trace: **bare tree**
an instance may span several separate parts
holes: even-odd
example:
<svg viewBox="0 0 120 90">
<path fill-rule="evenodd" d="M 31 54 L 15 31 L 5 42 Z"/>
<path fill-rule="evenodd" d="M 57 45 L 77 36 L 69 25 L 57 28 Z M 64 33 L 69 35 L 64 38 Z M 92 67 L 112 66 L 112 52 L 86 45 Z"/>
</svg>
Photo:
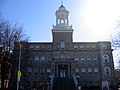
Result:
<svg viewBox="0 0 120 90">
<path fill-rule="evenodd" d="M 13 59 L 12 56 L 13 58 L 12 54 L 13 56 L 14 43 L 18 41 L 18 40 L 21 41 L 27 41 L 29 40 L 29 36 L 28 38 L 26 34 L 25 36 L 22 26 L 18 26 L 17 24 L 12 25 L 6 20 L 2 19 L 1 21 L 0 19 L 0 66 L 1 76 L 0 74 L 1 80 L 1 88 L 8 88 L 10 76 L 11 76 L 11 70 L 13 65 L 12 64 Z M 17 40 L 16 38 L 17 35 Z"/>
<path fill-rule="evenodd" d="M 116 35 L 115 33 L 112 37 L 111 35 L 111 41 L 113 49 L 115 52 L 115 58 L 117 58 L 117 61 L 115 61 L 119 64 L 117 64 L 117 68 L 120 68 L 120 30 L 119 32 L 120 26 L 119 28 L 120 24 L 119 25 L 120 22 L 118 22 L 118 27 L 117 25 L 116 32 L 117 30 Z"/>
</svg>

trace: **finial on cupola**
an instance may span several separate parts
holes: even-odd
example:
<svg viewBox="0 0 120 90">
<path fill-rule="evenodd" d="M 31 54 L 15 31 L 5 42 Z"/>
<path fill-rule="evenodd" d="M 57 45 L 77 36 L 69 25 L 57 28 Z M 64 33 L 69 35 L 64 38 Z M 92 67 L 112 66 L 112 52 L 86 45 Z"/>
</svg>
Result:
<svg viewBox="0 0 120 90">
<path fill-rule="evenodd" d="M 61 6 L 63 6 L 63 0 L 61 2 Z"/>
</svg>

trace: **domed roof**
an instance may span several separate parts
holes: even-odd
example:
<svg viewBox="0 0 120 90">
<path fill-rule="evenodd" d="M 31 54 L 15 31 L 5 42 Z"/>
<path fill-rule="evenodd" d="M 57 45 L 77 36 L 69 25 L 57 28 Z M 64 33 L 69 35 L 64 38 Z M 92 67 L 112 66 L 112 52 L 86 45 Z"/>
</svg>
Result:
<svg viewBox="0 0 120 90">
<path fill-rule="evenodd" d="M 66 9 L 63 5 L 63 3 L 59 8 L 59 10 L 66 10 Z"/>
</svg>

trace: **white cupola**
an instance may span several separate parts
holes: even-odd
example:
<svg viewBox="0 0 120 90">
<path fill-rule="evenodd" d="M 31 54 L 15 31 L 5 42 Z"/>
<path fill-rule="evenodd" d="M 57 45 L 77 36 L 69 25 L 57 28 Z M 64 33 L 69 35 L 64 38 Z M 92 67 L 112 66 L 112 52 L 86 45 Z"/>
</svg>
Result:
<svg viewBox="0 0 120 90">
<path fill-rule="evenodd" d="M 60 25 L 61 26 L 67 26 L 65 25 L 69 26 L 69 22 L 68 17 L 69 13 L 67 9 L 66 11 L 66 9 L 63 5 L 62 3 L 61 5 L 57 11 L 56 12 L 56 26 Z"/>
</svg>

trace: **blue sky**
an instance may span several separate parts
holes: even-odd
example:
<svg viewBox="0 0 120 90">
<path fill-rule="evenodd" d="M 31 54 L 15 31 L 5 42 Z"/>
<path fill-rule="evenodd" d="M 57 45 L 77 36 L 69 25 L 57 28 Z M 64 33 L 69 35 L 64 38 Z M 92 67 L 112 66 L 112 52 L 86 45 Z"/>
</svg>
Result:
<svg viewBox="0 0 120 90">
<path fill-rule="evenodd" d="M 69 16 L 70 24 L 72 24 L 74 29 L 74 41 L 100 41 L 109 40 L 109 38 L 110 34 L 116 32 L 115 28 L 117 27 L 117 21 L 120 16 L 120 1 L 118 0 L 63 0 L 64 3 L 64 5 L 70 13 Z M 56 21 L 55 12 L 58 9 L 61 4 L 61 2 L 62 0 L 0 0 L 0 8 L 1 16 L 6 19 L 10 21 L 13 24 L 17 22 L 18 24 L 23 26 L 25 33 L 29 35 L 30 37 L 30 41 L 52 41 L 52 32 L 51 34 L 52 25 L 55 25 L 55 19 Z"/>
<path fill-rule="evenodd" d="M 64 5 L 69 12 L 69 20 L 71 25 L 72 23 L 74 30 L 73 39 L 75 42 L 78 41 L 85 41 L 83 42 L 90 41 L 106 41 L 110 40 L 110 35 L 112 35 L 119 31 L 119 30 L 115 28 L 117 27 L 119 18 L 120 18 L 120 0 L 63 0 L 64 4 Z M 22 25 L 26 34 L 28 34 L 30 37 L 30 41 L 32 41 L 51 42 L 52 40 L 52 32 L 51 34 L 52 25 L 55 25 L 56 23 L 55 11 L 58 10 L 62 0 L 0 0 L 0 7 L 1 17 L 6 19 L 12 23 L 13 24 L 17 22 L 19 24 L 17 25 Z"/>
<path fill-rule="evenodd" d="M 20 25 L 22 25 L 26 33 L 30 36 L 30 40 L 33 41 L 52 41 L 52 35 L 51 31 L 53 23 L 55 26 L 55 12 L 59 7 L 61 4 L 61 0 L 3 0 L 1 1 L 0 2 L 0 8 L 1 16 L 6 19 L 13 23 L 13 24 L 17 22 Z M 66 7 L 70 12 L 70 16 L 74 13 L 75 9 L 79 12 L 81 12 L 77 8 L 80 4 L 80 7 L 82 3 L 79 2 L 79 4 L 78 4 L 71 0 L 67 1 L 64 1 L 64 3 Z M 70 11 L 72 10 L 73 12 Z M 80 0 L 76 1 L 78 2 L 78 1 Z M 80 1 L 82 2 L 82 0 Z M 73 18 L 74 20 L 74 17 Z"/>
</svg>

